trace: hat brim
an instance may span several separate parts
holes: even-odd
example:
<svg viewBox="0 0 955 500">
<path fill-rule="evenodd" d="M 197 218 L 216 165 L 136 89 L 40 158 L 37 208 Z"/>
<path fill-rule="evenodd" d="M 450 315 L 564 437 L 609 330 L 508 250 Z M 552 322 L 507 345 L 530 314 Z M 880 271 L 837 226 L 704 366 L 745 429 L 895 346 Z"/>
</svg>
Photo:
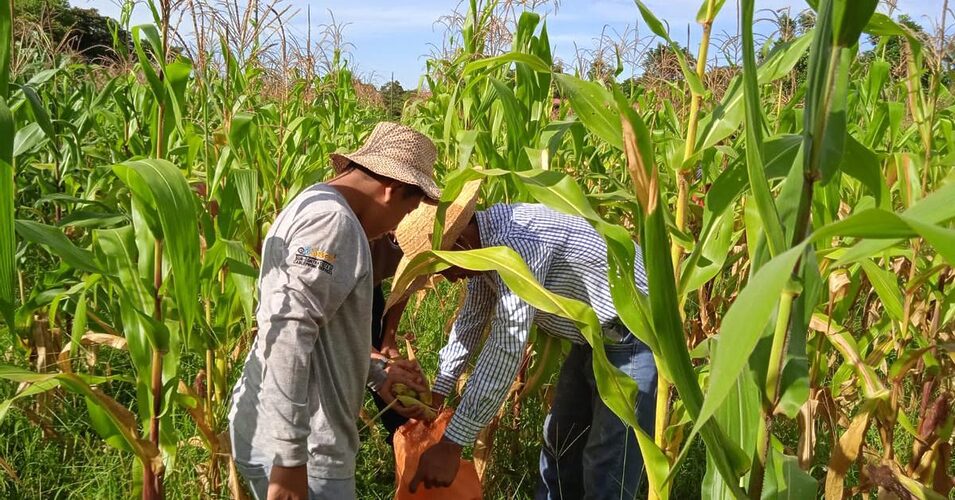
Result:
<svg viewBox="0 0 955 500">
<path fill-rule="evenodd" d="M 396 232 L 396 236 L 404 254 L 398 265 L 393 284 L 399 283 L 404 272 L 411 260 L 422 253 L 432 249 L 432 236 L 437 210 L 435 206 L 420 206 L 404 219 Z M 481 179 L 466 182 L 457 199 L 449 206 L 446 216 L 444 233 L 441 240 L 441 250 L 450 250 L 473 218 L 480 189 Z M 428 275 L 417 276 L 404 290 L 393 289 L 386 302 L 385 310 L 407 299 L 412 294 L 424 287 L 428 280 Z"/>
<path fill-rule="evenodd" d="M 349 164 L 353 162 L 374 173 L 400 182 L 420 188 L 427 198 L 433 202 L 437 202 L 441 196 L 441 190 L 431 177 L 412 167 L 394 161 L 389 158 L 375 155 L 348 154 L 332 153 L 330 157 L 335 172 L 339 174 L 347 170 Z"/>
</svg>

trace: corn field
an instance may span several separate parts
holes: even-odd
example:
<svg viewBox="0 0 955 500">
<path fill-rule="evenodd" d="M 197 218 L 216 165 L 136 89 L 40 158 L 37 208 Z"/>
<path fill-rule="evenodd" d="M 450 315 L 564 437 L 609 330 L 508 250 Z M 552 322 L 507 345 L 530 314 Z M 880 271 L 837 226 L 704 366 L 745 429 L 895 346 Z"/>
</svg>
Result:
<svg viewBox="0 0 955 500">
<path fill-rule="evenodd" d="M 449 21 L 448 43 L 428 59 L 422 92 L 405 104 L 400 121 L 430 136 L 438 147 L 437 175 L 444 190 L 439 215 L 469 179 L 484 178 L 480 204 L 535 201 L 588 220 L 607 241 L 614 305 L 627 327 L 652 349 L 660 372 L 655 435 L 643 434 L 632 415 L 636 384 L 604 360 L 594 362 L 601 398 L 637 432 L 652 498 L 674 498 L 682 468 L 696 456 L 704 465 L 689 491 L 702 498 L 951 498 L 953 487 L 955 273 L 955 104 L 951 46 L 934 40 L 884 14 L 877 0 L 809 0 L 814 24 L 802 33 L 778 33 L 763 40 L 754 31 L 757 1 L 701 0 L 693 59 L 670 37 L 668 28 L 639 0 L 632 7 L 672 63 L 672 79 L 622 79 L 621 51 L 566 72 L 553 53 L 545 19 L 522 1 L 470 0 Z M 148 0 L 154 23 L 129 28 L 129 44 L 114 34 L 116 58 L 104 63 L 84 62 L 35 41 L 13 15 L 13 1 L 0 4 L 0 336 L 0 430 L 12 418 L 22 418 L 53 443 L 62 438 L 62 405 L 80 402 L 83 429 L 130 459 L 119 496 L 163 497 L 182 469 L 199 469 L 201 489 L 187 496 L 246 498 L 229 453 L 227 413 L 232 386 L 255 334 L 256 285 L 262 240 L 277 212 L 301 190 L 332 176 L 329 153 L 354 150 L 384 113 L 343 57 L 341 33 L 327 26 L 319 52 L 285 35 L 281 7 L 252 4 L 226 19 L 200 3 Z M 532 306 L 573 319 L 593 347 L 601 345 L 600 325 L 589 306 L 545 291 L 513 251 L 493 249 L 426 252 L 392 286 L 451 265 L 496 272 Z M 484 431 L 472 456 L 488 465 L 483 477 L 505 474 L 489 458 L 492 438 L 513 431 L 496 423 L 530 405 L 544 407 L 563 351 L 560 339 L 538 334 L 527 347 L 524 368 L 495 422 Z M 740 15 L 739 62 L 712 68 L 713 20 Z M 0 496 L 27 498 L 17 467 L 0 449 Z M 633 239 L 641 245 L 650 294 L 635 289 Z M 186 43 L 171 26 L 174 13 L 193 26 L 193 40 Z"/>
</svg>

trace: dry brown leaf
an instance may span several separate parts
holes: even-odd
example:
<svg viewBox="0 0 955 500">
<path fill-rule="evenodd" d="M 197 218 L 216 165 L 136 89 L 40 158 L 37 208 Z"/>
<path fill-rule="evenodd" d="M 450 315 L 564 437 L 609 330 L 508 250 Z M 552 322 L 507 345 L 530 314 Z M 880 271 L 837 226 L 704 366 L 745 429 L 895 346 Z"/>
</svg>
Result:
<svg viewBox="0 0 955 500">
<path fill-rule="evenodd" d="M 825 489 L 825 498 L 835 500 L 843 498 L 845 476 L 852 463 L 858 458 L 865 433 L 868 428 L 870 412 L 863 412 L 855 417 L 844 434 L 840 437 L 838 445 L 834 450 L 828 466 Z"/>
<path fill-rule="evenodd" d="M 635 194 L 647 214 L 655 211 L 658 199 L 657 186 L 657 176 L 655 167 L 644 165 L 642 158 L 638 149 L 636 134 L 630 122 L 625 116 L 621 115 L 624 147 L 628 164 L 628 168 L 634 187 Z"/>
<path fill-rule="evenodd" d="M 21 483 L 15 469 L 6 461 L 2 458 L 0 458 L 0 470 L 3 470 L 17 485 L 21 485 Z"/>
<path fill-rule="evenodd" d="M 816 443 L 816 434 L 815 417 L 819 402 L 817 401 L 814 393 L 804 404 L 801 408 L 797 417 L 797 422 L 800 429 L 797 455 L 799 466 L 804 470 L 808 470 L 813 463 L 814 451 Z"/>
<path fill-rule="evenodd" d="M 219 444 L 219 449 L 222 454 L 229 456 L 231 456 L 232 450 L 230 434 L 228 430 L 224 430 L 217 435 L 217 440 Z"/>
<path fill-rule="evenodd" d="M 851 280 L 848 272 L 843 269 L 838 269 L 829 274 L 829 291 L 832 302 L 837 302 L 843 298 L 844 298 L 851 284 Z"/>
<path fill-rule="evenodd" d="M 127 340 L 123 337 L 105 333 L 88 332 L 82 336 L 82 345 L 105 345 L 120 350 L 125 350 L 127 347 Z"/>
<path fill-rule="evenodd" d="M 193 408 L 186 407 L 187 411 L 193 419 L 202 435 L 203 440 L 208 444 L 203 446 L 212 446 L 211 452 L 215 454 L 218 450 L 218 440 L 216 435 L 211 426 L 205 406 L 205 401 L 200 398 L 181 378 L 179 381 L 178 392 L 196 400 L 196 406 Z"/>
<path fill-rule="evenodd" d="M 491 462 L 494 438 L 500 422 L 500 414 L 494 416 L 491 421 L 479 434 L 475 442 L 473 453 L 473 460 L 479 479 L 483 482 L 485 473 L 489 468 Z"/>
<path fill-rule="evenodd" d="M 72 343 L 68 341 L 57 357 L 57 365 L 60 370 L 65 373 L 73 373 L 72 367 L 70 361 L 70 352 Z"/>
<path fill-rule="evenodd" d="M 127 340 L 123 337 L 106 333 L 98 333 L 90 331 L 84 334 L 81 339 L 81 345 L 87 346 L 94 345 L 105 345 L 120 350 L 127 350 Z M 69 355 L 72 348 L 72 342 L 68 341 L 63 347 L 58 354 L 56 363 L 61 371 L 65 373 L 73 373 Z"/>
<path fill-rule="evenodd" d="M 228 484 L 230 495 L 233 500 L 246 500 L 249 498 L 242 486 L 233 458 L 229 455 L 228 462 L 229 475 Z"/>
</svg>

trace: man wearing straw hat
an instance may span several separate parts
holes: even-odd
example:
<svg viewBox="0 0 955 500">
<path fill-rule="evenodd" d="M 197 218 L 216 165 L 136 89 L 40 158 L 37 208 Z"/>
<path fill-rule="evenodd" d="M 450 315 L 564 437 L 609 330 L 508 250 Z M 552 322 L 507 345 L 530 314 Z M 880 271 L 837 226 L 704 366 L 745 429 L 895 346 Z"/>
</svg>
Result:
<svg viewBox="0 0 955 500">
<path fill-rule="evenodd" d="M 462 448 L 473 444 L 479 432 L 498 412 L 517 375 L 532 324 L 537 325 L 539 331 L 568 341 L 573 344 L 560 372 L 553 403 L 544 424 L 544 442 L 541 453 L 538 499 L 633 499 L 639 492 L 643 475 L 643 462 L 634 433 L 602 402 L 595 386 L 592 348 L 570 320 L 536 310 L 507 287 L 496 272 L 479 273 L 453 267 L 441 273 L 451 281 L 470 277 L 466 298 L 452 329 L 448 343 L 441 351 L 439 372 L 435 380 L 433 400 L 438 407 L 453 390 L 474 352 L 481 351 L 442 441 L 423 453 L 411 487 L 412 492 L 422 483 L 426 488 L 448 486 L 455 477 Z M 473 181 L 447 210 L 443 248 L 463 250 L 502 246 L 516 250 L 538 281 L 551 292 L 588 303 L 604 325 L 606 355 L 611 362 L 637 382 L 640 390 L 634 411 L 643 430 L 653 435 L 656 371 L 651 350 L 620 323 L 610 294 L 605 240 L 584 219 L 559 213 L 540 204 L 499 204 L 474 214 L 478 181 Z M 422 206 L 403 221 L 395 233 L 405 254 L 405 264 L 417 254 L 431 248 L 430 235 L 436 210 Z M 646 279 L 638 247 L 634 280 L 639 289 L 646 293 Z M 407 294 L 396 290 L 392 303 L 399 304 Z M 480 349 L 483 331 L 489 323 L 488 334 Z"/>
<path fill-rule="evenodd" d="M 356 153 L 331 156 L 337 176 L 327 182 L 313 185 L 294 198 L 277 217 L 265 239 L 259 280 L 258 333 L 234 390 L 230 419 L 233 456 L 256 498 L 355 499 L 355 459 L 360 441 L 356 424 L 367 382 L 390 401 L 390 384 L 398 381 L 419 387 L 417 374 L 411 362 L 370 362 L 373 279 L 369 241 L 394 229 L 402 218 L 418 206 L 423 199 L 438 200 L 440 193 L 433 179 L 434 145 L 426 136 L 394 123 L 379 123 Z"/>
</svg>

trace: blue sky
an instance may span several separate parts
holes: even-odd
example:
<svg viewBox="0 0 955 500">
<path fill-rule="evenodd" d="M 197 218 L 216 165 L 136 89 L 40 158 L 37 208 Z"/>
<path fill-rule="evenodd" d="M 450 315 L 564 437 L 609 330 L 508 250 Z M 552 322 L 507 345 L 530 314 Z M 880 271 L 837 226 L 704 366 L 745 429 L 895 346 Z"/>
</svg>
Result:
<svg viewBox="0 0 955 500">
<path fill-rule="evenodd" d="M 406 89 L 417 87 L 431 44 L 440 44 L 444 28 L 435 23 L 439 18 L 452 12 L 458 4 L 457 0 L 411 0 L 402 2 L 391 0 L 298 0 L 286 4 L 295 6 L 289 12 L 297 12 L 286 27 L 304 40 L 307 29 L 306 6 L 310 4 L 314 38 L 317 26 L 331 21 L 329 10 L 338 22 L 347 24 L 344 33 L 345 39 L 353 45 L 350 49 L 350 60 L 361 75 L 379 85 L 391 79 L 392 73 Z M 574 42 L 581 48 L 593 48 L 595 38 L 605 29 L 609 33 L 626 31 L 628 26 L 635 27 L 641 37 L 650 35 L 632 0 L 562 0 L 557 10 L 546 13 L 549 34 L 556 56 L 571 64 L 575 57 Z M 671 36 L 682 44 L 686 43 L 688 25 L 691 50 L 696 52 L 701 28 L 695 22 L 695 15 L 703 0 L 644 0 L 650 9 L 670 26 Z M 898 0 L 898 12 L 908 13 L 928 30 L 934 30 L 934 21 L 940 18 L 942 0 Z M 737 28 L 736 1 L 728 0 L 714 26 L 714 36 L 724 33 L 736 34 Z M 104 15 L 118 18 L 120 1 L 116 0 L 70 0 L 74 6 L 98 9 Z M 804 0 L 757 0 L 757 9 L 775 9 L 790 8 L 794 15 L 806 7 Z M 149 22 L 151 17 L 145 5 L 137 5 L 133 15 L 133 24 Z M 772 32 L 770 24 L 757 22 L 757 32 Z M 767 17 L 769 12 L 758 12 L 756 17 Z"/>
</svg>

